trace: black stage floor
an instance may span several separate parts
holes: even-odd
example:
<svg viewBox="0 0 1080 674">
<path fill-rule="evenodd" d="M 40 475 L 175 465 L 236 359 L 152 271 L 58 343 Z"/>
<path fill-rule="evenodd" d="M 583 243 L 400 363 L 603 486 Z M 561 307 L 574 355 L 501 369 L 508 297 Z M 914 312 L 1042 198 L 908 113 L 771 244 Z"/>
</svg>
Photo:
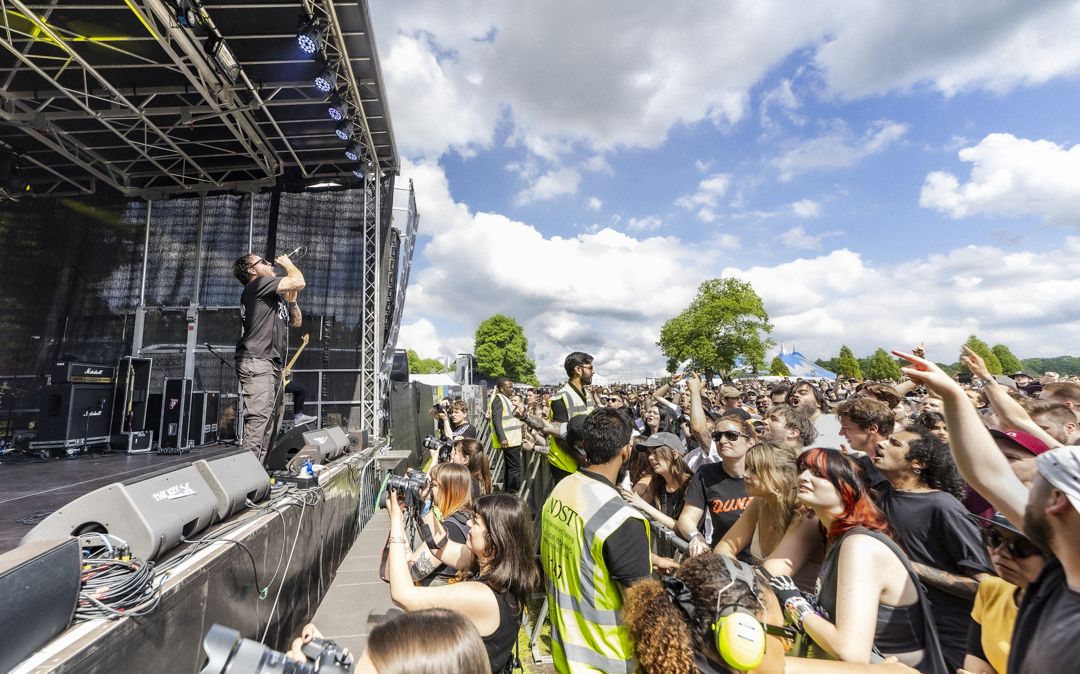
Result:
<svg viewBox="0 0 1080 674">
<path fill-rule="evenodd" d="M 0 553 L 13 549 L 36 522 L 52 511 L 89 492 L 112 483 L 125 481 L 166 468 L 175 467 L 201 459 L 209 459 L 237 451 L 239 447 L 229 444 L 212 444 L 194 448 L 188 454 L 174 455 L 151 453 L 130 455 L 122 452 L 107 454 L 97 453 L 81 454 L 73 458 L 40 459 L 35 455 L 23 456 L 9 454 L 0 459 Z M 31 520 L 29 524 L 18 521 L 26 518 Z"/>
</svg>

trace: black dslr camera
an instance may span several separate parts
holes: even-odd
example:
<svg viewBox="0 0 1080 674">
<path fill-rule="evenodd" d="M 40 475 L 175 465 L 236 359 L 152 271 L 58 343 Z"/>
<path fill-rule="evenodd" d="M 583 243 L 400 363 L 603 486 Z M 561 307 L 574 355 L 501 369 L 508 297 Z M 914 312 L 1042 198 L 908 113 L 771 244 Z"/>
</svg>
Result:
<svg viewBox="0 0 1080 674">
<path fill-rule="evenodd" d="M 380 507 L 386 507 L 389 502 L 389 494 L 393 492 L 397 493 L 398 501 L 404 505 L 406 510 L 413 513 L 419 513 L 423 505 L 424 500 L 422 495 L 428 482 L 428 476 L 419 470 L 409 468 L 404 476 L 392 475 L 387 478 L 385 491 L 380 502 Z"/>
<path fill-rule="evenodd" d="M 442 441 L 431 435 L 427 435 L 421 443 L 424 448 L 431 450 L 438 450 L 438 454 L 437 463 L 444 463 L 450 460 L 453 444 L 451 441 Z"/>
<path fill-rule="evenodd" d="M 199 674 L 299 674 L 350 674 L 353 670 L 353 660 L 351 655 L 346 655 L 334 641 L 314 639 L 303 646 L 302 650 L 309 662 L 300 662 L 289 659 L 282 653 L 271 649 L 256 641 L 241 637 L 238 631 L 216 624 L 209 629 L 203 641 L 203 647 L 209 660 Z"/>
</svg>

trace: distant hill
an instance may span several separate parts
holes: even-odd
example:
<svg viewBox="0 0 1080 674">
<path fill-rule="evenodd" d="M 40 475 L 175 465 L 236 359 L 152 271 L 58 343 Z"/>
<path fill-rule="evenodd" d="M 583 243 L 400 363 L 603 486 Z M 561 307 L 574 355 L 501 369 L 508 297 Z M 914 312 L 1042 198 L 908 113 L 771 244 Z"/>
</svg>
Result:
<svg viewBox="0 0 1080 674">
<path fill-rule="evenodd" d="M 1080 375 L 1080 357 L 1074 356 L 1060 356 L 1049 358 L 1034 358 L 1020 359 L 1026 372 L 1034 376 L 1039 376 L 1048 371 L 1055 372 L 1061 375 Z"/>
</svg>

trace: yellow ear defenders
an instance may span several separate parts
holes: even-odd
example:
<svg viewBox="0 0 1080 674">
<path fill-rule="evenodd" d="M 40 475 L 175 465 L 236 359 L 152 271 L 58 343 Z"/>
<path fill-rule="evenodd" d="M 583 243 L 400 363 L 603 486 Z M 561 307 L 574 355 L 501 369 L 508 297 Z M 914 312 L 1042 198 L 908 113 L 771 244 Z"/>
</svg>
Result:
<svg viewBox="0 0 1080 674">
<path fill-rule="evenodd" d="M 766 650 L 766 634 L 765 629 L 757 617 L 747 608 L 733 604 L 721 606 L 721 596 L 737 582 L 745 584 L 753 597 L 758 598 L 756 583 L 753 568 L 725 556 L 721 556 L 730 575 L 730 582 L 717 592 L 716 617 L 711 626 L 715 649 L 727 664 L 737 670 L 744 671 L 756 668 L 763 661 Z"/>
</svg>

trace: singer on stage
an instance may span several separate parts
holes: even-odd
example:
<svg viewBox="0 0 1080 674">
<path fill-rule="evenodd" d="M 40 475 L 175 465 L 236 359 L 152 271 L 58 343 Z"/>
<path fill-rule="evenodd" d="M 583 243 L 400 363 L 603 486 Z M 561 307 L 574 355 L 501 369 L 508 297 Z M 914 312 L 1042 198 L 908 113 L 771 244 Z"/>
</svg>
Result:
<svg viewBox="0 0 1080 674">
<path fill-rule="evenodd" d="M 285 270 L 287 276 L 277 277 L 272 263 L 250 252 L 234 262 L 234 275 L 244 287 L 241 298 L 242 335 L 235 352 L 237 374 L 243 396 L 244 426 L 243 448 L 254 452 L 259 459 L 263 460 L 271 442 L 276 391 L 287 352 L 288 326 L 300 327 L 302 318 L 296 295 L 306 286 L 303 275 L 287 255 L 278 256 L 274 262 Z"/>
</svg>

